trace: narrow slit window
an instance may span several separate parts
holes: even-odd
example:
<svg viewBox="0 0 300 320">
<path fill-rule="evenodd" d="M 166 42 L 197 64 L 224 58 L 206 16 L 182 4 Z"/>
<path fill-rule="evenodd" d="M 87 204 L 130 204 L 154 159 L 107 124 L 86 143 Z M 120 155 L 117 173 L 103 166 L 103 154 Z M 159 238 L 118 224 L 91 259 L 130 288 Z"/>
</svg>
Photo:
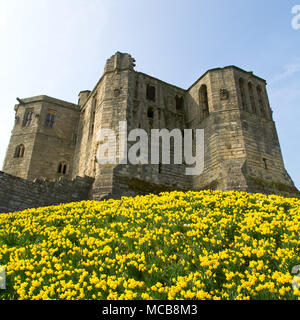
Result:
<svg viewBox="0 0 300 320">
<path fill-rule="evenodd" d="M 209 114 L 209 109 L 208 98 L 207 87 L 206 85 L 202 85 L 199 91 L 199 98 L 200 106 L 202 113 L 203 118 L 207 117 Z"/>
<path fill-rule="evenodd" d="M 239 84 L 241 97 L 242 109 L 247 110 L 247 100 L 246 102 L 245 88 L 244 81 L 241 77 L 239 80 Z"/>
<path fill-rule="evenodd" d="M 149 119 L 153 119 L 154 117 L 154 113 L 153 108 L 149 108 L 147 112 L 147 116 Z"/>
<path fill-rule="evenodd" d="M 253 113 L 257 113 L 255 100 L 253 88 L 251 81 L 250 83 L 249 81 L 248 86 L 249 94 L 250 98 L 251 106 Z"/>
<path fill-rule="evenodd" d="M 60 162 L 58 166 L 58 168 L 57 173 L 60 174 L 65 175 L 67 172 L 67 163 L 65 162 Z"/>
<path fill-rule="evenodd" d="M 264 167 L 267 171 L 268 168 L 268 165 L 267 160 L 268 159 L 264 158 L 263 157 Z"/>
<path fill-rule="evenodd" d="M 96 109 L 97 103 L 97 99 L 98 98 L 94 97 L 92 103 L 91 113 L 90 120 L 90 129 L 89 134 L 90 138 L 92 136 L 94 132 L 95 122 Z"/>
<path fill-rule="evenodd" d="M 94 131 L 95 119 L 95 109 L 92 114 L 91 127 L 90 137 L 92 134 L 93 136 Z"/>
<path fill-rule="evenodd" d="M 161 174 L 162 172 L 162 163 L 159 163 L 158 168 L 158 173 Z"/>
</svg>

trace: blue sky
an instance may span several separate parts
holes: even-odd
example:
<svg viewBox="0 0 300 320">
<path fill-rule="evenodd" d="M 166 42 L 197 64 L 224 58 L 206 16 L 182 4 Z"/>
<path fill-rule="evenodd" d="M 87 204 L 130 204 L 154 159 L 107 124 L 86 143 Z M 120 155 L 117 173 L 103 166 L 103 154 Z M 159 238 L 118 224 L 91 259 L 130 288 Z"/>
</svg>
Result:
<svg viewBox="0 0 300 320">
<path fill-rule="evenodd" d="M 292 28 L 291 23 L 293 18 L 292 9 L 295 5 L 300 5 L 300 0 L 129 0 L 0 0 L 0 86 L 1 90 L 0 109 L 0 161 L 2 165 L 14 119 L 13 107 L 16 103 L 16 97 L 22 98 L 44 94 L 76 103 L 79 91 L 93 88 L 103 72 L 105 61 L 117 51 L 130 53 L 136 60 L 136 70 L 146 73 L 186 89 L 208 69 L 230 65 L 235 65 L 254 73 L 267 80 L 269 97 L 273 111 L 286 167 L 298 188 L 300 188 L 299 152 L 300 122 L 300 31 Z"/>
</svg>

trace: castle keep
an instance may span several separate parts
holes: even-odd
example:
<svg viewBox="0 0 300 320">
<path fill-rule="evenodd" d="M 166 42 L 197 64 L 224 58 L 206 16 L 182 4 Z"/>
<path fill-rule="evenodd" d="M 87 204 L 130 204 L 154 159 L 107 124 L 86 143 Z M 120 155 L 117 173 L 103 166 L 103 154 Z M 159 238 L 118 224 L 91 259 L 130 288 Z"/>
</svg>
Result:
<svg viewBox="0 0 300 320">
<path fill-rule="evenodd" d="M 19 100 L 19 104 L 15 106 L 15 122 L 0 178 L 0 210 L 4 211 L 85 199 L 99 200 L 108 197 L 117 197 L 173 190 L 198 190 L 205 189 L 232 190 L 280 194 L 287 196 L 299 196 L 299 192 L 295 187 L 284 166 L 278 138 L 266 89 L 266 81 L 252 73 L 233 66 L 209 70 L 186 90 L 134 70 L 135 61 L 130 55 L 117 52 L 106 63 L 102 76 L 92 91 L 83 91 L 79 93 L 78 105 L 43 95 Z M 128 131 L 137 128 L 142 128 L 148 132 L 152 129 L 204 129 L 205 147 L 204 172 L 198 176 L 186 176 L 185 165 L 164 165 L 160 164 L 134 165 L 130 164 L 108 165 L 99 165 L 96 160 L 98 144 L 96 137 L 100 128 L 109 128 L 118 131 L 119 121 L 127 121 Z M 48 200 L 40 201 L 43 193 L 49 195 Z"/>
</svg>

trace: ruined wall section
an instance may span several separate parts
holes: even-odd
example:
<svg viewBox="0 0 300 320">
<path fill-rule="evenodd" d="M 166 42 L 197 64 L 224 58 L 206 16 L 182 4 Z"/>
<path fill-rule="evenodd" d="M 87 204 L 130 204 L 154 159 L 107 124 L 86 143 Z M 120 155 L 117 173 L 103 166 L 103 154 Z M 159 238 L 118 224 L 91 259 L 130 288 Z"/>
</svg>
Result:
<svg viewBox="0 0 300 320">
<path fill-rule="evenodd" d="M 191 188 L 191 184 L 190 177 L 186 176 L 184 164 L 178 165 L 173 164 L 174 153 L 172 141 L 170 150 L 171 156 L 171 165 L 157 164 L 151 164 L 151 149 L 150 145 L 151 129 L 182 129 L 186 128 L 184 109 L 185 102 L 184 101 L 185 90 L 169 84 L 155 78 L 139 72 L 130 71 L 129 76 L 129 80 L 127 110 L 127 115 L 128 131 L 134 129 L 142 128 L 148 133 L 148 164 L 141 164 L 133 165 L 129 163 L 126 165 L 119 165 L 114 171 L 114 193 L 122 195 L 133 195 L 141 193 L 157 192 L 167 190 Z M 136 142 L 128 142 L 128 151 L 131 146 Z"/>
<path fill-rule="evenodd" d="M 95 168 L 96 164 L 95 159 L 95 152 L 96 144 L 95 146 L 96 137 L 93 132 L 97 132 L 102 114 L 101 114 L 103 103 L 103 93 L 105 82 L 103 78 L 102 78 L 93 91 L 88 96 L 85 100 L 85 103 L 81 107 L 81 113 L 78 128 L 78 135 L 76 148 L 75 152 L 74 163 L 74 168 L 72 174 L 73 177 L 77 175 L 82 176 L 86 175 L 93 177 L 95 176 Z"/>
<path fill-rule="evenodd" d="M 43 180 L 39 180 L 31 181 L 7 174 L 8 173 L 0 172 L 0 213 L 24 210 L 28 208 L 36 208 L 45 206 L 56 205 L 63 203 L 82 201 L 88 199 L 89 193 L 93 180 L 87 177 L 77 177 L 72 180 L 68 180 L 64 177 L 62 177 L 58 180 L 54 182 Z"/>
</svg>

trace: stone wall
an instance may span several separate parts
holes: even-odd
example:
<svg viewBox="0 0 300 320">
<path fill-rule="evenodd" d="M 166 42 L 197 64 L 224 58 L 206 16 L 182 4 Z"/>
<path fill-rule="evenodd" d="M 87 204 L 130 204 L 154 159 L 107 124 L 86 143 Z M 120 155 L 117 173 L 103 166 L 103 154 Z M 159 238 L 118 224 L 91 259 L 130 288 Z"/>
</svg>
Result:
<svg viewBox="0 0 300 320">
<path fill-rule="evenodd" d="M 41 207 L 63 203 L 74 202 L 88 199 L 88 194 L 93 181 L 93 179 L 86 177 L 82 178 L 78 177 L 72 180 L 68 180 L 64 177 L 61 177 L 58 181 L 52 182 L 48 181 L 36 180 L 32 182 L 0 171 L 0 212 L 10 212 L 23 210 L 29 208 Z"/>
<path fill-rule="evenodd" d="M 150 129 L 163 129 L 186 128 L 184 112 L 184 98 L 185 90 L 172 85 L 145 74 L 133 70 L 134 62 L 130 55 L 118 53 L 106 61 L 103 75 L 91 93 L 80 93 L 81 113 L 79 124 L 78 139 L 75 154 L 73 176 L 80 175 L 85 175 L 95 178 L 95 182 L 90 197 L 97 200 L 101 199 L 107 195 L 118 195 L 136 194 L 138 188 L 131 181 L 141 181 L 137 184 L 144 182 L 144 188 L 138 189 L 142 192 L 152 191 L 154 187 L 159 190 L 181 189 L 190 186 L 190 179 L 185 174 L 185 165 L 161 165 L 157 164 L 137 165 L 126 164 L 118 165 L 99 165 L 95 160 L 98 145 L 96 134 L 100 128 L 110 128 L 117 134 L 116 148 L 118 157 L 119 146 L 118 141 L 119 121 L 127 121 L 127 130 L 141 128 L 150 133 Z M 153 98 L 147 97 L 147 89 L 150 85 L 155 94 Z M 115 178 L 119 176 L 123 182 L 119 184 Z M 135 143 L 128 143 L 128 149 Z M 177 103 L 177 99 L 182 99 L 181 104 Z M 129 183 L 123 183 L 127 178 Z M 150 160 L 150 147 L 149 150 L 149 162 Z M 152 116 L 149 117 L 150 109 Z"/>
<path fill-rule="evenodd" d="M 170 164 L 150 164 L 151 158 L 151 149 L 150 145 L 152 129 L 167 129 L 170 131 L 174 129 L 180 129 L 182 130 L 186 128 L 184 108 L 185 106 L 184 100 L 185 90 L 172 85 L 150 76 L 139 72 L 132 72 L 129 76 L 129 88 L 127 110 L 127 121 L 129 130 L 140 128 L 144 129 L 148 134 L 149 139 L 148 152 L 149 150 L 148 159 L 149 164 L 145 165 L 132 165 L 120 166 L 115 169 L 114 173 L 119 176 L 128 177 L 128 179 L 134 178 L 145 181 L 145 185 L 153 184 L 180 189 L 191 187 L 191 182 L 189 177 L 185 175 L 185 164 L 175 165 L 173 161 L 174 157 L 173 139 L 170 140 Z M 155 95 L 151 101 L 147 95 L 147 90 L 151 87 Z M 132 146 L 135 142 L 129 143 L 128 147 Z M 177 98 L 182 103 L 177 103 Z M 162 160 L 160 151 L 160 162 Z"/>
</svg>

